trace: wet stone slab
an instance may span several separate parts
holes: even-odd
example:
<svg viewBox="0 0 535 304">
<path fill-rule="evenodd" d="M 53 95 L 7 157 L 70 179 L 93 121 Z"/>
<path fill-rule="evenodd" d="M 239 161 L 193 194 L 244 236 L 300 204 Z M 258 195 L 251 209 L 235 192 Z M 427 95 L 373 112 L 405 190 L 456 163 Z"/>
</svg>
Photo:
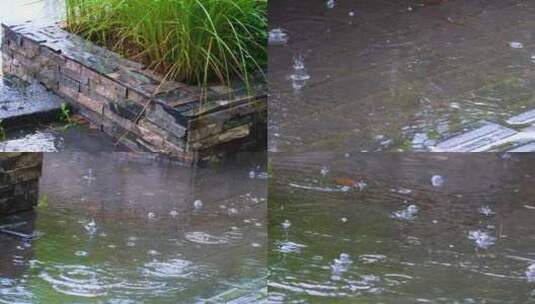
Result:
<svg viewBox="0 0 535 304">
<path fill-rule="evenodd" d="M 264 138 L 257 136 L 257 129 L 266 129 L 267 119 L 267 95 L 263 84 L 246 89 L 239 83 L 224 87 L 213 86 L 205 90 L 174 81 L 169 81 L 140 64 L 129 60 L 61 29 L 59 25 L 41 25 L 29 23 L 3 25 L 2 53 L 3 53 L 3 72 L 29 82 L 37 81 L 64 98 L 74 108 L 96 125 L 134 151 L 161 152 L 181 159 L 186 163 L 193 164 L 246 147 L 251 143 L 264 144 Z M 188 136 L 192 132 L 196 136 Z"/>
</svg>

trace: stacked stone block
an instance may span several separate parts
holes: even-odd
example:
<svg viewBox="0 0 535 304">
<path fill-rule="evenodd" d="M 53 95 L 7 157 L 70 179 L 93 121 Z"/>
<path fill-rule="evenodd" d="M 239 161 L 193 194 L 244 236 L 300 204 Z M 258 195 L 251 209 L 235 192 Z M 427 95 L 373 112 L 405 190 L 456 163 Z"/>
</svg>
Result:
<svg viewBox="0 0 535 304">
<path fill-rule="evenodd" d="M 38 203 L 38 186 L 42 168 L 42 153 L 0 153 L 0 216 L 22 211 L 30 210 Z"/>
<path fill-rule="evenodd" d="M 141 64 L 133 62 L 63 30 L 58 25 L 40 26 L 30 23 L 17 25 L 3 25 L 2 53 L 4 74 L 13 75 L 26 81 L 37 81 L 64 98 L 73 107 L 94 124 L 134 151 L 146 151 L 164 153 L 191 164 L 208 159 L 217 154 L 226 152 L 252 142 L 264 144 L 267 125 L 267 94 L 263 84 L 253 88 L 227 87 L 211 87 L 206 90 L 173 81 L 167 81 L 161 76 L 147 69 Z"/>
</svg>

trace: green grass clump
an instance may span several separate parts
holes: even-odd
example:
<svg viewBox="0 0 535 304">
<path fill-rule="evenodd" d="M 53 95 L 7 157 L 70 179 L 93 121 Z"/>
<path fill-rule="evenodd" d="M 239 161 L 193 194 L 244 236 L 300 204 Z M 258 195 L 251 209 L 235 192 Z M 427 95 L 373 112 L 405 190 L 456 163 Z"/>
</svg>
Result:
<svg viewBox="0 0 535 304">
<path fill-rule="evenodd" d="M 206 84 L 214 82 L 229 83 L 237 78 L 249 85 L 253 76 L 260 75 L 263 80 L 267 62 L 267 0 L 66 0 L 67 16 L 67 29 L 98 44 L 144 64 L 165 75 L 167 79 L 182 81 L 192 84 Z"/>
</svg>

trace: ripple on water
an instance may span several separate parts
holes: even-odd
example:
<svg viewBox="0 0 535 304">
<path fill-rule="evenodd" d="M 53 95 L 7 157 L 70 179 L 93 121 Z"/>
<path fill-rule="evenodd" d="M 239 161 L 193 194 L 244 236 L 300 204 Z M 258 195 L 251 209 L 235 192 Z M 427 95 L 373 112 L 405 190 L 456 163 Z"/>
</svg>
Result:
<svg viewBox="0 0 535 304">
<path fill-rule="evenodd" d="M 194 276 L 196 272 L 196 267 L 194 263 L 190 261 L 181 259 L 173 259 L 163 262 L 156 260 L 145 264 L 143 268 L 143 274 L 149 275 L 153 277 L 164 278 L 189 278 Z"/>
<path fill-rule="evenodd" d="M 101 268 L 79 265 L 57 265 L 48 267 L 38 276 L 51 285 L 57 292 L 68 295 L 91 298 L 106 296 L 110 290 L 121 286 L 122 282 L 117 280 L 115 275 Z"/>
<path fill-rule="evenodd" d="M 194 231 L 196 232 L 188 232 L 185 234 L 185 238 L 190 241 L 195 243 L 204 244 L 225 244 L 229 242 L 228 238 L 224 236 L 214 236 L 204 232 Z"/>
</svg>

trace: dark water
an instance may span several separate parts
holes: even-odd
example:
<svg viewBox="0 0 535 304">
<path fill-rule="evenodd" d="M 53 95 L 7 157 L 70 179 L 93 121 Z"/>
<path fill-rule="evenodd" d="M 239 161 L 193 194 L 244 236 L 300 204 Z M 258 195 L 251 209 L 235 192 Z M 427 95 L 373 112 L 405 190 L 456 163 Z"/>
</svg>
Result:
<svg viewBox="0 0 535 304">
<path fill-rule="evenodd" d="M 271 44 L 269 48 L 270 114 L 270 150 L 287 152 L 336 151 L 341 153 L 367 151 L 408 151 L 429 150 L 441 140 L 465 131 L 482 120 L 494 122 L 519 132 L 521 136 L 509 139 L 516 142 L 534 139 L 533 131 L 521 126 L 506 123 L 510 117 L 534 109 L 535 51 L 533 35 L 535 3 L 531 1 L 511 0 L 388 0 L 366 1 L 338 0 L 272 0 L 269 7 L 270 29 L 281 28 L 288 36 L 287 43 Z M 299 56 L 304 57 L 304 70 L 294 64 Z"/>
<path fill-rule="evenodd" d="M 50 153 L 45 155 L 40 191 L 41 203 L 34 213 L 18 216 L 30 223 L 27 232 L 37 234 L 37 239 L 28 242 L 0 234 L 0 303 L 248 303 L 265 301 L 267 269 L 266 258 L 266 179 L 250 178 L 250 172 L 263 173 L 265 160 L 262 155 L 240 155 L 236 161 L 223 164 L 218 168 L 204 169 L 185 168 L 154 155 L 118 153 Z"/>
<path fill-rule="evenodd" d="M 535 189 L 535 154 L 443 154 L 363 153 L 348 157 L 332 154 L 306 154 L 302 158 L 279 156 L 274 160 L 273 175 L 269 182 L 269 298 L 271 303 L 535 303 L 535 257 Z"/>
</svg>

